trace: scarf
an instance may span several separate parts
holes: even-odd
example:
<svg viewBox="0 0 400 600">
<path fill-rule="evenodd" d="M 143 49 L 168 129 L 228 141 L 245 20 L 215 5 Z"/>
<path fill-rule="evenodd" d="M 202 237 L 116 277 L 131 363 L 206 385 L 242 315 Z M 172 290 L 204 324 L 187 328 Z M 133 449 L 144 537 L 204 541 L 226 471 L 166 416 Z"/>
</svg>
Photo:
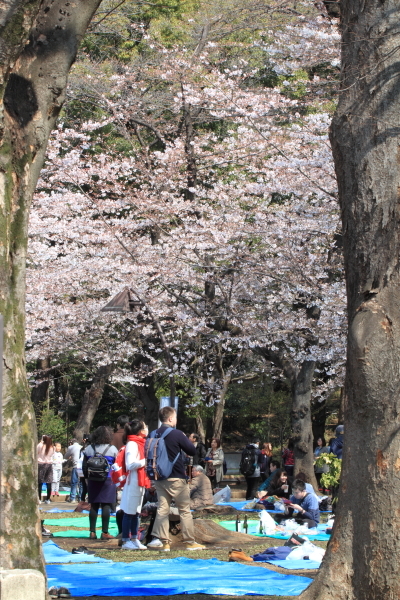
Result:
<svg viewBox="0 0 400 600">
<path fill-rule="evenodd" d="M 132 441 L 136 443 L 138 447 L 139 452 L 139 456 L 141 460 L 145 458 L 144 448 L 146 439 L 138 435 L 128 435 L 127 438 L 127 442 Z M 150 488 L 150 481 L 143 466 L 137 470 L 138 481 L 138 485 L 141 487 Z"/>
</svg>

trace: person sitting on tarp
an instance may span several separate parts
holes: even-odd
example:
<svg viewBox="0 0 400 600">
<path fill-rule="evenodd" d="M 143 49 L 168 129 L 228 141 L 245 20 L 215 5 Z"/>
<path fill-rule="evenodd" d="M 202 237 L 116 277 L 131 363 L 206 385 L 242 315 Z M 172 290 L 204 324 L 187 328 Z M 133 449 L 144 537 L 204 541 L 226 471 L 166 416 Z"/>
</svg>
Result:
<svg viewBox="0 0 400 600">
<path fill-rule="evenodd" d="M 287 514 L 283 515 L 273 515 L 274 519 L 280 523 L 284 520 L 293 518 L 293 514 L 296 509 L 297 512 L 294 518 L 297 523 L 302 524 L 307 524 L 309 528 L 316 527 L 320 519 L 319 504 L 316 495 L 307 492 L 305 482 L 297 479 L 293 482 L 292 489 L 292 494 L 290 498 L 290 504 L 287 505 Z"/>
<path fill-rule="evenodd" d="M 190 484 L 190 509 L 195 510 L 213 504 L 213 494 L 210 480 L 205 473 L 204 469 L 199 465 L 193 465 L 192 470 L 192 480 Z"/>
<path fill-rule="evenodd" d="M 258 494 L 256 495 L 260 498 L 261 498 L 267 495 L 267 491 L 275 474 L 276 474 L 277 470 L 280 470 L 280 462 L 274 459 L 270 461 L 270 463 L 269 468 L 270 472 L 269 476 L 262 482 L 258 489 Z M 261 495 L 260 492 L 264 492 Z"/>
</svg>

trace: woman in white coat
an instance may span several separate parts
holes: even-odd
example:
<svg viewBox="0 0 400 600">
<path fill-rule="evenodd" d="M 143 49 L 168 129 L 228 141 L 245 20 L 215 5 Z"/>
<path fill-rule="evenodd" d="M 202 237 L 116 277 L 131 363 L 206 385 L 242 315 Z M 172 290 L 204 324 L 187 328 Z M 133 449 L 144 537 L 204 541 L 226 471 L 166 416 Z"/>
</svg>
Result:
<svg viewBox="0 0 400 600">
<path fill-rule="evenodd" d="M 130 423 L 125 425 L 125 430 L 123 442 L 126 446 L 125 451 L 125 463 L 128 474 L 126 483 L 123 489 L 120 507 L 124 512 L 122 523 L 122 549 L 127 550 L 145 550 L 146 546 L 142 545 L 137 538 L 139 523 L 139 517 L 146 488 L 150 487 L 150 482 L 145 472 L 144 446 L 148 431 L 147 427 L 143 421 L 136 419 Z"/>
</svg>

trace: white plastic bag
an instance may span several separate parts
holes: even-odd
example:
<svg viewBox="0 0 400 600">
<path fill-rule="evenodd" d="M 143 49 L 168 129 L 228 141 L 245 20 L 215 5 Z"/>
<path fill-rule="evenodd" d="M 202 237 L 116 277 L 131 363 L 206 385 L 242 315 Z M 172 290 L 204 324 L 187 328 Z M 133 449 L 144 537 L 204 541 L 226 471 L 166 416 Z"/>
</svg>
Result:
<svg viewBox="0 0 400 600">
<path fill-rule="evenodd" d="M 213 499 L 213 503 L 216 504 L 220 502 L 227 502 L 230 500 L 231 496 L 231 490 L 229 486 L 226 486 L 226 487 L 219 491 L 214 494 Z"/>
<path fill-rule="evenodd" d="M 320 562 L 325 554 L 325 550 L 313 544 L 309 541 L 306 541 L 304 544 L 298 547 L 294 548 L 286 558 L 286 560 L 295 560 L 302 559 L 306 556 L 311 560 Z"/>
<path fill-rule="evenodd" d="M 278 511 L 284 512 L 285 508 L 285 506 L 283 502 L 278 501 L 274 503 L 274 508 L 277 512 Z"/>
<path fill-rule="evenodd" d="M 265 509 L 261 511 L 260 515 L 260 519 L 262 526 L 263 533 L 265 534 L 274 532 L 276 528 L 276 524 L 275 522 L 269 513 Z"/>
</svg>

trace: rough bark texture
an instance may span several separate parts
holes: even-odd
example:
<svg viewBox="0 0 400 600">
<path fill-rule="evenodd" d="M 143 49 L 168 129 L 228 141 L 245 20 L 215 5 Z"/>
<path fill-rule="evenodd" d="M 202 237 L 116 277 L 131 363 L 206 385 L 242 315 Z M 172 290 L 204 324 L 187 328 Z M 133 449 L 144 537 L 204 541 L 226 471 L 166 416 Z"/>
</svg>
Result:
<svg viewBox="0 0 400 600">
<path fill-rule="evenodd" d="M 112 365 L 106 365 L 99 368 L 95 374 L 91 385 L 89 389 L 86 389 L 80 412 L 77 419 L 74 431 L 74 437 L 80 442 L 81 442 L 85 433 L 89 433 L 93 419 L 99 407 L 107 380 L 111 374 L 113 369 Z"/>
<path fill-rule="evenodd" d="M 315 361 L 304 361 L 300 367 L 293 361 L 285 355 L 284 351 L 272 351 L 267 348 L 262 349 L 258 349 L 257 353 L 261 355 L 267 360 L 271 362 L 277 367 L 282 370 L 285 376 L 289 381 L 291 386 L 292 404 L 291 416 L 292 436 L 294 444 L 295 466 L 294 473 L 302 472 L 306 474 L 310 483 L 317 489 L 317 484 L 314 471 L 313 439 L 311 409 L 311 396 L 313 376 L 315 368 Z"/>
<path fill-rule="evenodd" d="M 2 443 L 1 505 L 0 566 L 4 568 L 43 568 L 41 548 L 40 524 L 38 520 L 36 483 L 37 477 L 35 454 L 37 440 L 35 422 L 25 371 L 24 342 L 25 318 L 25 266 L 29 207 L 44 157 L 48 138 L 63 102 L 68 72 L 75 57 L 78 44 L 100 0 L 77 0 L 73 3 L 59 0 L 35 1 L 7 0 L 0 5 L 0 97 L 3 102 L 0 109 L 0 312 L 4 315 L 5 331 L 4 335 L 3 422 Z"/>
<path fill-rule="evenodd" d="M 398 574 L 400 551 L 399 527 L 400 523 L 400 372 L 399 367 L 400 349 L 399 226 L 400 214 L 399 173 L 400 95 L 398 30 L 399 24 L 398 2 L 377 0 L 346 0 L 341 4 L 342 18 L 342 81 L 339 105 L 332 124 L 331 135 L 342 211 L 349 320 L 345 417 L 345 440 L 342 477 L 337 518 L 333 535 L 326 557 L 314 583 L 301 597 L 305 600 L 397 600 L 400 596 L 400 580 Z"/>
<path fill-rule="evenodd" d="M 144 418 L 149 430 L 152 431 L 158 427 L 158 414 L 160 401 L 156 395 L 154 381 L 154 374 L 142 380 L 144 385 L 140 386 L 135 386 L 135 389 L 138 399 L 143 403 L 145 410 Z"/>
<path fill-rule="evenodd" d="M 301 472 L 306 474 L 313 485 L 317 490 L 317 485 L 314 472 L 313 439 L 311 411 L 311 391 L 312 383 L 315 367 L 315 361 L 304 361 L 300 369 L 296 369 L 291 382 L 292 390 L 292 408 L 291 412 L 292 432 L 292 438 L 294 443 L 295 465 L 294 474 Z"/>
<path fill-rule="evenodd" d="M 35 386 L 31 389 L 31 398 L 36 414 L 40 414 L 43 409 L 48 408 L 50 382 L 49 375 L 39 375 L 35 378 L 37 379 Z M 38 359 L 36 363 L 36 368 L 41 371 L 50 372 L 50 357 L 47 357 L 43 359 Z"/>
</svg>

